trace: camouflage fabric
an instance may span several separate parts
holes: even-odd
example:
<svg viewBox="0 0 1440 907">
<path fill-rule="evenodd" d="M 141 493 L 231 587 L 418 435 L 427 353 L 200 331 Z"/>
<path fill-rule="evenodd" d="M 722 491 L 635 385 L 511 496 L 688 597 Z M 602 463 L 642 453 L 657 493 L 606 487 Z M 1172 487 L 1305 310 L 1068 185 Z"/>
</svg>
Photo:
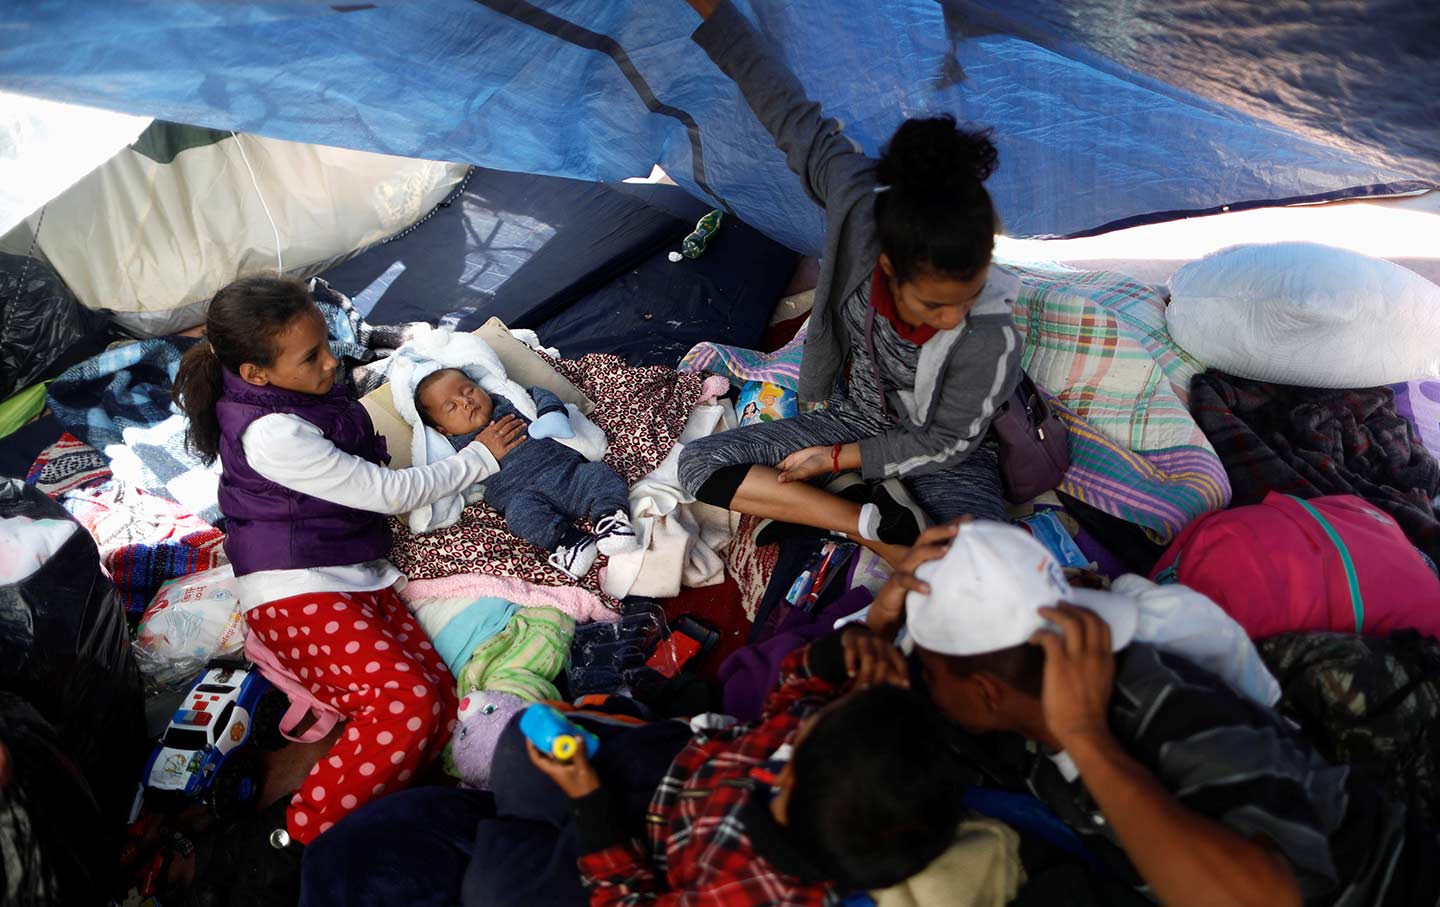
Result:
<svg viewBox="0 0 1440 907">
<path fill-rule="evenodd" d="M 1257 642 L 1261 656 L 1282 686 L 1282 699 L 1276 708 L 1296 722 L 1322 755 L 1334 762 L 1354 767 L 1433 825 L 1440 819 L 1440 641 L 1404 630 L 1388 638 L 1364 637 L 1341 633 L 1296 633 L 1279 635 Z"/>
</svg>

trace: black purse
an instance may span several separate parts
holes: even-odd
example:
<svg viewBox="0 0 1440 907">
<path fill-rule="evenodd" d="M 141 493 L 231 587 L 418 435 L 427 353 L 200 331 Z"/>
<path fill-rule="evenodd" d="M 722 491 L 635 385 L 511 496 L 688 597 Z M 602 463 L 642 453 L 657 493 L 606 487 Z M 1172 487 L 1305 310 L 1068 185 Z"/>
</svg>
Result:
<svg viewBox="0 0 1440 907">
<path fill-rule="evenodd" d="M 1007 498 L 1013 503 L 1023 503 L 1057 487 L 1069 466 L 1068 430 L 1030 377 L 1022 371 L 1021 379 L 1011 397 L 998 411 L 990 426 L 1000 446 L 1000 473 Z"/>
</svg>

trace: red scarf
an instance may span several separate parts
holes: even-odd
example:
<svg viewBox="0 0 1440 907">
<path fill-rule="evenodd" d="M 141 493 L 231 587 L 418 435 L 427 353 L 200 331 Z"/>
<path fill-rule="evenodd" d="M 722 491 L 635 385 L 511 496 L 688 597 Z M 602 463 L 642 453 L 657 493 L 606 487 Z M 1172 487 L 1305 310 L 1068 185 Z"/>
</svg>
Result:
<svg viewBox="0 0 1440 907">
<path fill-rule="evenodd" d="M 931 326 L 912 326 L 904 322 L 899 315 L 889 285 L 889 280 L 878 263 L 872 275 L 871 303 L 876 312 L 888 320 L 902 339 L 917 345 L 922 345 L 932 338 L 939 331 Z"/>
</svg>

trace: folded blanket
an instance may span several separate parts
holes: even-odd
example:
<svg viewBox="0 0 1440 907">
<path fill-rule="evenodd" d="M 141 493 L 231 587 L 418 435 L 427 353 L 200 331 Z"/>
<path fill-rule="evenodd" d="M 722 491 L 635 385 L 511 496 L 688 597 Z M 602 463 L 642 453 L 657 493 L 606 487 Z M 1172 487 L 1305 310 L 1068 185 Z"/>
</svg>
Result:
<svg viewBox="0 0 1440 907">
<path fill-rule="evenodd" d="M 703 395 L 703 378 L 660 367 L 632 368 L 611 354 L 592 354 L 577 361 L 549 360 L 553 367 L 597 404 L 590 418 L 610 438 L 610 447 L 604 458 L 630 485 L 655 470 L 670 452 L 687 423 L 691 412 Z M 477 573 L 516 578 L 544 586 L 574 585 L 573 581 L 545 561 L 547 554 L 510 534 L 499 512 L 481 502 L 467 506 L 454 526 L 421 536 L 410 532 L 401 520 L 391 520 L 396 536 L 390 559 L 411 579 L 428 579 L 462 573 Z M 593 593 L 599 593 L 602 558 L 580 585 Z"/>
<path fill-rule="evenodd" d="M 1305 499 L 1334 494 L 1354 494 L 1393 516 L 1408 538 L 1431 558 L 1440 561 L 1440 515 L 1434 505 L 1440 493 L 1440 465 L 1418 440 L 1412 426 L 1396 412 L 1392 390 L 1385 387 L 1353 390 L 1311 389 L 1242 379 L 1211 370 L 1193 379 L 1191 404 L 1197 420 L 1213 442 L 1228 473 L 1236 504 L 1256 504 L 1272 491 Z"/>
<path fill-rule="evenodd" d="M 620 615 L 606 607 L 592 592 L 574 587 L 540 587 L 516 579 L 475 574 L 464 574 L 435 580 L 424 580 L 408 583 L 400 593 L 454 676 L 459 676 L 474 650 L 505 629 L 516 612 L 523 607 L 543 607 L 561 612 L 574 622 L 613 621 Z"/>
<path fill-rule="evenodd" d="M 432 601 L 444 599 L 476 599 L 488 597 L 500 598 L 524 607 L 550 607 L 565 613 L 579 624 L 595 620 L 608 622 L 618 620 L 619 613 L 606 605 L 594 592 L 574 586 L 541 586 L 516 578 L 475 573 L 465 573 L 433 579 L 415 579 L 406 584 L 398 594 L 417 615 Z"/>
<path fill-rule="evenodd" d="M 105 457 L 92 447 L 67 432 L 39 454 L 27 474 L 26 481 L 54 499 L 70 490 L 102 484 L 111 480 L 113 474 Z"/>
<path fill-rule="evenodd" d="M 505 629 L 475 648 L 456 676 L 458 693 L 462 698 L 477 691 L 510 693 L 526 701 L 552 700 L 561 698 L 552 681 L 566 665 L 576 623 L 568 616 L 552 608 L 523 608 L 513 615 Z"/>
<path fill-rule="evenodd" d="M 809 322 L 808 318 L 791 341 L 771 354 L 739 347 L 703 342 L 693 347 L 682 359 L 678 367 L 680 372 L 708 372 L 726 377 L 738 385 L 750 381 L 763 381 L 798 392 L 800 367 Z"/>
<path fill-rule="evenodd" d="M 1025 281 L 1014 311 L 1017 328 L 1025 334 L 1024 367 L 1038 385 L 1054 394 L 1063 405 L 1059 413 L 1070 431 L 1071 469 L 1059 489 L 1106 513 L 1137 523 L 1157 542 L 1170 541 L 1186 523 L 1203 513 L 1225 507 L 1230 497 L 1229 481 L 1212 445 L 1187 409 L 1190 381 L 1201 367 L 1171 340 L 1165 326 L 1165 300 L 1155 289 L 1116 272 L 1083 272 L 1056 265 L 1011 266 Z"/>
</svg>

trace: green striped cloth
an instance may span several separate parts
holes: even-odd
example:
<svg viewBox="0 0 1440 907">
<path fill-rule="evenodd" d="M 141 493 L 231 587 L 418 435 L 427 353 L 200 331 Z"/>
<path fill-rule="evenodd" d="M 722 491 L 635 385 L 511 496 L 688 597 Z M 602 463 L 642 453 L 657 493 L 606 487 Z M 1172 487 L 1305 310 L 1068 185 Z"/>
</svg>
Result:
<svg viewBox="0 0 1440 907">
<path fill-rule="evenodd" d="M 462 697 L 481 690 L 509 692 L 527 701 L 555 700 L 560 696 L 552 680 L 564 669 L 575 630 L 574 618 L 550 607 L 521 608 L 501 632 L 477 646 L 457 677 L 458 695 Z"/>
</svg>

